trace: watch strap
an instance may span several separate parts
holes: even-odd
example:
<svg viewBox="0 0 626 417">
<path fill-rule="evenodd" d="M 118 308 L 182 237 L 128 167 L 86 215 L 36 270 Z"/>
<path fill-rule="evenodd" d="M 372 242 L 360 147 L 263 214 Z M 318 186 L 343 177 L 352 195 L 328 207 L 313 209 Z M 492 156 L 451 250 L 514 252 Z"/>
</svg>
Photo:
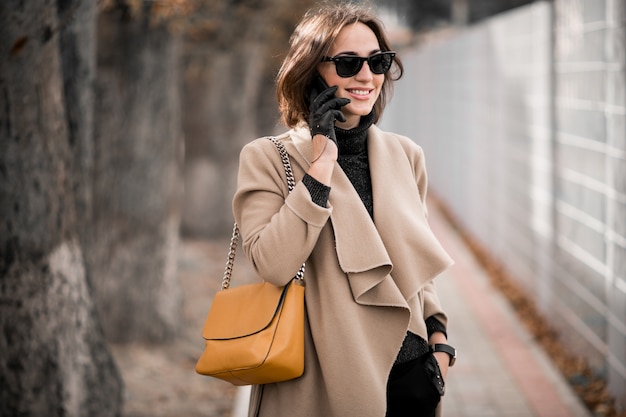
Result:
<svg viewBox="0 0 626 417">
<path fill-rule="evenodd" d="M 453 347 L 447 344 L 435 344 L 430 346 L 430 347 L 431 352 L 443 352 L 449 355 L 450 359 L 449 364 L 449 366 L 453 366 L 456 360 L 457 354 L 456 349 Z"/>
</svg>

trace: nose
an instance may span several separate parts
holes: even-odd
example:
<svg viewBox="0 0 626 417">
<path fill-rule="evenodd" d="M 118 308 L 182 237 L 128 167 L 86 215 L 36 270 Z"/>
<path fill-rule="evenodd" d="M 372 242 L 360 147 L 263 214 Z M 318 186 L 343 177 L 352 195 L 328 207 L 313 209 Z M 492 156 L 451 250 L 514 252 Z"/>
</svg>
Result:
<svg viewBox="0 0 626 417">
<path fill-rule="evenodd" d="M 355 79 L 356 79 L 360 81 L 368 81 L 372 79 L 373 78 L 373 74 L 370 69 L 369 64 L 366 60 L 362 66 L 358 73 L 355 75 Z"/>
</svg>

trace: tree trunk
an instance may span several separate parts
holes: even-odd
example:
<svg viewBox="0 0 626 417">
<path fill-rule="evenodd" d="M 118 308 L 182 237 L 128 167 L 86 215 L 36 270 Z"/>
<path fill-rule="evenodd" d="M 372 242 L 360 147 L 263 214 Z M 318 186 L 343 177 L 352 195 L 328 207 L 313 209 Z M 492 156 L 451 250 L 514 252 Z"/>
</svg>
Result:
<svg viewBox="0 0 626 417">
<path fill-rule="evenodd" d="M 179 229 L 179 207 L 182 189 L 180 182 L 182 158 L 177 62 L 178 54 L 178 40 L 162 26 L 155 26 L 150 19 L 151 2 L 145 2 L 138 14 L 132 16 L 120 6 L 101 13 L 98 22 L 98 65 L 96 87 L 96 109 L 94 159 L 94 225 L 89 243 L 90 269 L 93 274 L 98 306 L 106 336 L 111 341 L 124 343 L 136 341 L 153 342 L 165 341 L 174 337 L 180 319 L 181 293 L 176 275 L 176 251 Z"/>
<path fill-rule="evenodd" d="M 87 140 L 76 126 L 88 126 L 90 109 L 69 113 L 80 105 L 74 96 L 64 94 L 89 83 L 93 69 L 88 44 L 93 41 L 94 7 L 90 2 L 64 1 L 57 4 L 41 0 L 0 2 L 0 49 L 3 55 L 0 61 L 0 290 L 0 416 L 118 416 L 121 409 L 121 381 L 103 339 L 86 276 L 75 203 L 82 198 L 76 194 L 83 186 L 74 176 L 78 169 L 75 158 L 81 153 L 77 140 Z M 64 87 L 63 60 L 71 56 L 81 71 L 65 78 L 71 84 Z M 71 40 L 81 39 L 81 45 Z"/>
<path fill-rule="evenodd" d="M 185 194 L 182 230 L 184 235 L 204 238 L 228 236 L 232 227 L 232 197 L 235 190 L 239 152 L 244 145 L 259 136 L 270 135 L 285 128 L 279 126 L 274 79 L 280 64 L 281 57 L 287 52 L 289 37 L 295 25 L 307 8 L 314 4 L 314 0 L 250 0 L 246 1 L 199 1 L 193 19 L 188 20 L 182 61 L 182 118 L 185 137 L 186 162 L 185 167 Z"/>
<path fill-rule="evenodd" d="M 60 34 L 61 57 L 66 115 L 70 145 L 74 156 L 74 160 L 72 176 L 76 199 L 77 218 L 80 224 L 81 242 L 88 229 L 91 219 L 93 152 L 94 94 L 93 84 L 95 79 L 96 63 L 95 47 L 96 13 L 95 4 L 78 0 L 65 0 L 58 3 L 58 13 L 61 26 Z"/>
<path fill-rule="evenodd" d="M 182 233 L 187 236 L 216 237 L 228 235 L 232 228 L 232 198 L 236 185 L 238 156 L 242 147 L 256 137 L 275 133 L 265 128 L 276 126 L 276 111 L 275 90 L 262 90 L 267 78 L 272 79 L 274 74 L 267 75 L 274 57 L 268 56 L 268 27 L 276 26 L 271 23 L 277 12 L 270 1 L 256 3 L 257 8 L 243 6 L 232 3 L 224 5 L 217 33 L 204 34 L 206 38 L 187 40 L 182 61 L 183 71 L 183 125 L 186 143 L 185 186 L 186 191 L 182 225 Z M 262 93 L 270 95 L 270 112 L 260 108 Z M 256 115 L 268 116 L 274 116 L 272 120 L 259 121 Z"/>
<path fill-rule="evenodd" d="M 227 235 L 232 230 L 232 197 L 236 184 L 238 154 L 243 145 L 257 136 L 256 119 L 259 87 L 263 71 L 264 47 L 260 45 L 243 49 L 240 44 L 228 52 L 204 44 L 191 46 L 196 50 L 187 57 L 186 75 L 183 79 L 185 95 L 184 113 L 186 145 L 185 184 L 185 209 L 183 213 L 183 233 L 187 236 L 215 237 Z"/>
</svg>

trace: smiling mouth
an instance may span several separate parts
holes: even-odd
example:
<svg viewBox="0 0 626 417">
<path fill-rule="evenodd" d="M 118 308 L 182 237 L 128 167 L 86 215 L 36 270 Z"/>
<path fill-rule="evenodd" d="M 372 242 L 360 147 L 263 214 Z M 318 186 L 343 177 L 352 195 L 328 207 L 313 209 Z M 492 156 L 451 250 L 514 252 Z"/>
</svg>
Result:
<svg viewBox="0 0 626 417">
<path fill-rule="evenodd" d="M 351 94 L 359 96 L 365 96 L 370 94 L 372 90 L 358 89 L 349 89 L 345 90 L 347 91 Z"/>
</svg>

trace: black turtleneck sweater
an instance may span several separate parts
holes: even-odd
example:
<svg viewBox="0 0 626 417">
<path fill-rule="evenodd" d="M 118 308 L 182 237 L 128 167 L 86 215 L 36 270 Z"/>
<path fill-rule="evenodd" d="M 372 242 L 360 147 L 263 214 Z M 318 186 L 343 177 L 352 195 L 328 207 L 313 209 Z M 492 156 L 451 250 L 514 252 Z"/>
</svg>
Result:
<svg viewBox="0 0 626 417">
<path fill-rule="evenodd" d="M 369 214 L 373 218 L 373 197 L 367 147 L 367 130 L 373 124 L 374 116 L 373 112 L 362 118 L 359 125 L 352 129 L 346 130 L 335 127 L 335 132 L 337 140 L 339 153 L 337 162 L 349 179 L 360 197 Z M 408 362 L 428 352 L 428 342 L 414 333 L 408 332 L 396 360 L 396 364 Z M 322 207 L 326 207 L 331 188 L 321 183 L 306 173 L 302 181 L 311 195 L 313 202 Z M 436 331 L 447 332 L 443 324 L 433 317 L 429 317 L 426 321 L 429 336 Z"/>
</svg>

